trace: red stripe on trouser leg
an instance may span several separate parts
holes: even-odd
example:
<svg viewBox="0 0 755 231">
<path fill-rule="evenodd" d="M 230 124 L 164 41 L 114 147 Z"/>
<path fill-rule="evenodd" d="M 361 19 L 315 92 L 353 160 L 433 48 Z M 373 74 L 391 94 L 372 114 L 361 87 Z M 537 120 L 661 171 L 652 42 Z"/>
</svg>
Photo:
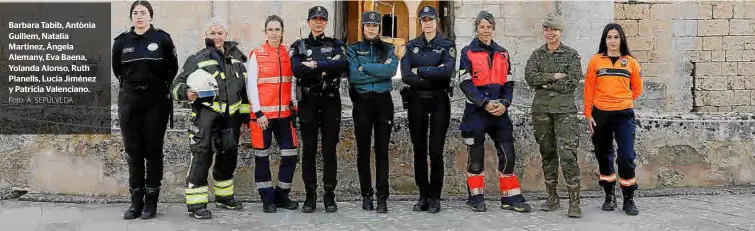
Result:
<svg viewBox="0 0 755 231">
<path fill-rule="evenodd" d="M 290 124 L 291 135 L 294 147 L 298 147 L 298 141 L 296 133 L 295 126 L 292 119 L 289 119 L 291 126 Z"/>
<path fill-rule="evenodd" d="M 508 197 L 521 194 L 520 184 L 516 175 L 503 175 L 499 173 L 499 188 L 502 195 L 502 197 Z"/>
<path fill-rule="evenodd" d="M 471 195 L 474 195 L 483 194 L 484 184 L 484 175 L 473 175 L 469 174 L 467 178 L 467 181 Z"/>
<path fill-rule="evenodd" d="M 264 147 L 264 135 L 263 131 L 256 121 L 250 121 L 249 125 L 250 127 L 250 135 L 252 146 L 253 148 L 258 149 L 263 149 Z"/>
</svg>

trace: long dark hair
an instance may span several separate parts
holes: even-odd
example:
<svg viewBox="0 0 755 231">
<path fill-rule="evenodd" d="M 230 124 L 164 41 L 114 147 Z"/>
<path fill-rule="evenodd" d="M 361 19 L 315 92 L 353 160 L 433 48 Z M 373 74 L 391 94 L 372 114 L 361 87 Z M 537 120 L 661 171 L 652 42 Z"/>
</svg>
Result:
<svg viewBox="0 0 755 231">
<path fill-rule="evenodd" d="M 598 53 L 607 54 L 607 46 L 606 41 L 607 35 L 610 30 L 617 30 L 619 34 L 620 40 L 620 52 L 622 56 L 627 55 L 632 56 L 628 47 L 627 40 L 625 33 L 623 29 L 620 24 L 614 23 L 608 23 L 605 27 L 602 33 L 599 49 Z"/>
</svg>

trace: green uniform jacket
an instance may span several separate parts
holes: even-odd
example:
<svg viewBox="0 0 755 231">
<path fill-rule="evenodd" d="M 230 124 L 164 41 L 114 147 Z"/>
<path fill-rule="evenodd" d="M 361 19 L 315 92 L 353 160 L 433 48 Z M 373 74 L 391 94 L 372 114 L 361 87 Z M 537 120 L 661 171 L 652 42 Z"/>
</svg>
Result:
<svg viewBox="0 0 755 231">
<path fill-rule="evenodd" d="M 527 62 L 525 72 L 525 77 L 527 84 L 535 89 L 535 97 L 532 104 L 532 113 L 573 113 L 577 112 L 574 97 L 575 88 L 583 76 L 581 65 L 581 58 L 576 50 L 565 45 L 561 44 L 557 50 L 553 52 L 549 52 L 546 44 L 534 50 Z M 558 80 L 554 78 L 554 73 L 563 73 L 567 76 Z"/>
</svg>

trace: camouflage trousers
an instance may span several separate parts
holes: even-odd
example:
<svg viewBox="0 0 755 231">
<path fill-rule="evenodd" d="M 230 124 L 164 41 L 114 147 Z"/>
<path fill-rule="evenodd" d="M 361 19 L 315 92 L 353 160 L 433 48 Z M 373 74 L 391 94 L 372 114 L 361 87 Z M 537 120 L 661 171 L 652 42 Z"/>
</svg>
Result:
<svg viewBox="0 0 755 231">
<path fill-rule="evenodd" d="M 571 187 L 579 187 L 580 183 L 580 170 L 578 164 L 576 149 L 578 145 L 579 122 L 579 118 L 574 114 L 532 113 L 532 121 L 534 129 L 534 135 L 539 146 L 542 159 L 542 166 L 544 174 L 545 185 L 558 186 L 558 170 L 560 164 L 567 185 Z"/>
</svg>

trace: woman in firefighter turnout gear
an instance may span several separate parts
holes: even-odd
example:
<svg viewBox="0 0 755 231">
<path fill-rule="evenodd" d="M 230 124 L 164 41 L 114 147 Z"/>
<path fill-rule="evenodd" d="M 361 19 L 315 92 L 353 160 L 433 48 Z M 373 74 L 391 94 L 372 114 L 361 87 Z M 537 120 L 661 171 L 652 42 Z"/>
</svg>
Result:
<svg viewBox="0 0 755 231">
<path fill-rule="evenodd" d="M 549 13 L 542 25 L 546 43 L 533 51 L 526 64 L 525 78 L 530 87 L 535 88 L 535 97 L 532 104 L 532 122 L 534 129 L 534 135 L 539 147 L 542 158 L 542 167 L 548 196 L 546 202 L 540 206 L 542 211 L 553 211 L 560 208 L 560 199 L 558 193 L 558 171 L 560 166 L 564 176 L 569 194 L 569 206 L 567 216 L 572 217 L 581 217 L 580 200 L 580 171 L 578 163 L 576 150 L 579 136 L 576 135 L 580 120 L 577 114 L 577 109 L 574 99 L 574 94 L 577 83 L 582 79 L 581 57 L 576 50 L 561 43 L 561 33 L 564 27 L 563 19 L 560 15 Z"/>
<path fill-rule="evenodd" d="M 337 212 L 334 193 L 337 183 L 337 166 L 336 147 L 339 141 L 339 137 L 342 107 L 339 88 L 342 75 L 346 73 L 347 63 L 344 44 L 339 40 L 324 35 L 324 31 L 327 24 L 328 16 L 327 9 L 321 6 L 316 6 L 309 9 L 307 22 L 311 32 L 307 38 L 298 40 L 291 45 L 291 63 L 297 86 L 301 89 L 301 97 L 299 101 L 299 117 L 303 146 L 302 169 L 302 178 L 305 184 L 306 198 L 302 206 L 302 212 L 311 213 L 315 211 L 317 196 L 317 179 L 316 162 L 318 142 L 318 134 L 322 133 L 322 142 L 324 203 L 326 212 Z"/>
<path fill-rule="evenodd" d="M 280 207 L 292 210 L 298 208 L 298 203 L 289 199 L 289 194 L 298 158 L 297 139 L 292 117 L 295 108 L 292 95 L 292 83 L 293 75 L 287 47 L 282 44 L 284 27 L 282 19 L 276 15 L 271 15 L 264 21 L 266 42 L 250 52 L 250 60 L 246 66 L 249 73 L 247 81 L 247 91 L 253 114 L 250 124 L 251 140 L 252 146 L 255 150 L 255 171 L 254 175 L 256 186 L 263 202 L 263 211 L 267 213 L 273 213 Z M 269 162 L 270 146 L 274 134 L 281 153 L 281 159 L 277 185 L 273 188 Z"/>
<path fill-rule="evenodd" d="M 460 87 L 467 99 L 463 117 L 460 127 L 463 139 L 469 150 L 467 184 L 468 182 L 469 198 L 467 203 L 473 211 L 482 212 L 487 210 L 484 200 L 484 149 L 485 135 L 488 134 L 493 139 L 498 156 L 498 169 L 499 187 L 501 195 L 501 208 L 522 212 L 528 212 L 532 209 L 521 193 L 520 184 L 514 172 L 515 153 L 512 123 L 508 115 L 508 108 L 511 104 L 513 92 L 513 82 L 507 82 L 511 75 L 511 64 L 509 52 L 491 40 L 495 30 L 495 20 L 492 14 L 481 10 L 475 21 L 475 29 L 477 36 L 472 42 L 461 50 L 460 70 L 461 80 Z"/>
<path fill-rule="evenodd" d="M 438 18 L 436 9 L 427 5 L 419 11 L 419 18 L 422 26 L 423 34 L 406 44 L 407 53 L 401 60 L 402 79 L 409 87 L 402 90 L 402 97 L 408 108 L 409 127 L 414 150 L 414 166 L 415 180 L 419 190 L 420 198 L 412 210 L 417 211 L 426 211 L 437 214 L 440 210 L 440 197 L 442 189 L 444 176 L 443 151 L 446 135 L 450 120 L 450 101 L 449 96 L 451 77 L 455 70 L 455 59 L 456 55 L 454 42 L 446 38 L 437 30 L 438 24 Z M 428 182 L 428 123 L 429 125 L 429 138 L 430 176 Z"/>
<path fill-rule="evenodd" d="M 391 95 L 392 85 L 391 79 L 396 74 L 398 62 L 393 45 L 385 42 L 378 38 L 382 16 L 377 11 L 367 11 L 362 14 L 363 40 L 350 45 L 347 49 L 347 58 L 349 62 L 349 70 L 350 94 L 353 104 L 354 131 L 357 144 L 357 167 L 363 201 L 362 208 L 369 211 L 374 209 L 372 196 L 374 191 L 372 186 L 370 162 L 372 133 L 374 131 L 375 149 L 377 213 L 387 213 L 387 201 L 389 194 L 389 165 L 388 150 L 393 122 L 394 106 Z"/>
<path fill-rule="evenodd" d="M 590 59 L 585 76 L 584 95 L 584 112 L 595 149 L 595 154 L 598 161 L 600 176 L 599 185 L 603 187 L 606 195 L 602 210 L 607 211 L 612 211 L 616 208 L 615 187 L 617 176 L 614 167 L 614 153 L 613 140 L 615 139 L 618 147 L 617 151 L 618 179 L 623 195 L 623 211 L 629 215 L 638 215 L 639 211 L 634 203 L 634 192 L 638 187 L 635 177 L 635 154 L 634 145 L 636 124 L 633 103 L 642 93 L 643 84 L 640 65 L 630 53 L 624 31 L 619 24 L 611 23 L 606 25 L 602 34 L 598 52 Z"/>
<path fill-rule="evenodd" d="M 155 217 L 163 173 L 163 141 L 172 108 L 172 102 L 169 96 L 169 87 L 178 70 L 178 62 L 175 52 L 175 47 L 169 34 L 152 26 L 150 22 L 153 15 L 153 10 L 149 2 L 143 1 L 137 1 L 132 4 L 129 12 L 130 18 L 134 24 L 130 31 L 122 33 L 114 39 L 112 59 L 113 72 L 120 83 L 118 106 L 121 130 L 127 158 L 129 173 L 129 191 L 131 195 L 131 206 L 124 214 L 124 219 L 133 219 L 140 217 L 146 219 Z"/>
<path fill-rule="evenodd" d="M 190 167 L 187 174 L 185 194 L 188 211 L 193 218 L 206 219 L 213 217 L 211 213 L 207 208 L 208 198 L 208 173 L 214 157 L 214 165 L 213 172 L 215 201 L 217 207 L 235 210 L 242 209 L 243 204 L 234 199 L 234 187 L 233 180 L 237 162 L 238 143 L 240 135 L 240 127 L 242 123 L 239 116 L 244 97 L 243 93 L 246 70 L 243 64 L 248 58 L 239 50 L 237 42 L 227 41 L 228 29 L 223 20 L 218 18 L 213 18 L 208 21 L 205 34 L 205 43 L 207 47 L 188 57 L 183 69 L 174 82 L 172 88 L 173 97 L 177 100 L 191 102 L 192 113 L 189 128 L 190 149 L 192 153 Z"/>
</svg>

